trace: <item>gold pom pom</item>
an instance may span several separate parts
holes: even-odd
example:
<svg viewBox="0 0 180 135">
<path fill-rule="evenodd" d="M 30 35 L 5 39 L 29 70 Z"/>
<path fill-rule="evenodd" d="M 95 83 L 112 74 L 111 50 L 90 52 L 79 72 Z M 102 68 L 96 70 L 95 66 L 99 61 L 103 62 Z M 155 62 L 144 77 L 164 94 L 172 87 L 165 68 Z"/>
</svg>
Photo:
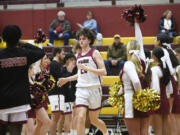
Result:
<svg viewBox="0 0 180 135">
<path fill-rule="evenodd" d="M 119 97 L 118 93 L 121 87 L 121 84 L 119 80 L 118 82 L 116 82 L 111 85 L 110 86 L 109 88 L 110 92 L 109 90 L 110 97 L 108 98 L 108 102 L 113 106 L 111 107 L 121 108 L 121 107 L 124 102 L 124 95 L 120 95 Z"/>
<path fill-rule="evenodd" d="M 151 110 L 155 110 L 159 109 L 160 105 L 160 96 L 157 90 L 151 89 L 145 89 L 137 91 L 136 91 L 133 96 L 133 100 L 132 100 L 134 108 L 139 111 L 146 112 L 150 111 Z"/>
</svg>

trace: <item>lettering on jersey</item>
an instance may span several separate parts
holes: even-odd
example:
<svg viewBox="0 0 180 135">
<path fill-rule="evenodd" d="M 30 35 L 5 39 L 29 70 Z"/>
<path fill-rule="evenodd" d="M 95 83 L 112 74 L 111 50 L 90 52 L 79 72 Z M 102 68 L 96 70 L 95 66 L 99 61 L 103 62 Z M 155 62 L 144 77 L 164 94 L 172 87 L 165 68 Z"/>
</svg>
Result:
<svg viewBox="0 0 180 135">
<path fill-rule="evenodd" d="M 27 65 L 27 58 L 25 57 L 13 57 L 15 58 L 10 58 L 2 59 L 0 60 L 0 64 L 1 68 L 7 68 L 14 67 L 18 67 Z"/>
<path fill-rule="evenodd" d="M 82 64 L 89 63 L 89 59 L 82 59 L 84 60 L 80 60 L 79 59 L 78 64 Z"/>
</svg>

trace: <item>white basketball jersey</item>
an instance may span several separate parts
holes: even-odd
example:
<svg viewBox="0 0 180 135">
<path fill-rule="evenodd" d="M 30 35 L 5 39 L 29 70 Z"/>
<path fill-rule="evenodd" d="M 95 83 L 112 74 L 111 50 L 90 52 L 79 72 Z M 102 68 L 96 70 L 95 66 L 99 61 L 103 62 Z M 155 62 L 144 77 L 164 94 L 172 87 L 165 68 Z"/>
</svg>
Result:
<svg viewBox="0 0 180 135">
<path fill-rule="evenodd" d="M 76 87 L 97 87 L 95 86 L 99 87 L 101 84 L 101 80 L 100 76 L 97 75 L 91 72 L 78 69 L 78 76 L 77 83 Z M 78 54 L 77 59 L 77 63 L 86 65 L 86 66 L 98 69 L 97 65 L 93 59 L 93 55 L 92 57 L 94 51 L 96 50 L 92 48 L 87 54 L 83 55 L 80 53 Z"/>
</svg>

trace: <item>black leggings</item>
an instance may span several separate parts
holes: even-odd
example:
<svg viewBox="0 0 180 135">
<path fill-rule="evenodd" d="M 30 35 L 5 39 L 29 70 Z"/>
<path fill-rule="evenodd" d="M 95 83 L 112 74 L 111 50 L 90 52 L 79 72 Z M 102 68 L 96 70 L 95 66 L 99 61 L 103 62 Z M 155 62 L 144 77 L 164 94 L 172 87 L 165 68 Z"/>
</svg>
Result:
<svg viewBox="0 0 180 135">
<path fill-rule="evenodd" d="M 21 135 L 22 128 L 22 124 L 15 124 L 17 125 L 9 124 L 1 124 L 0 122 L 0 135 L 6 135 L 6 134 L 9 130 L 10 135 Z"/>
</svg>

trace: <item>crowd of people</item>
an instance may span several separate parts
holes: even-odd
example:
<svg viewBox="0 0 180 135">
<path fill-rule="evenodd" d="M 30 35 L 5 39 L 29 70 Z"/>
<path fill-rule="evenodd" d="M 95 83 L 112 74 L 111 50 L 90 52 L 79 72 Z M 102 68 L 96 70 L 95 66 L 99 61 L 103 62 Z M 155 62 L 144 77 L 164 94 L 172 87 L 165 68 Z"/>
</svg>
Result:
<svg viewBox="0 0 180 135">
<path fill-rule="evenodd" d="M 50 40 L 48 45 L 52 47 L 54 43 L 54 39 L 59 40 L 64 40 L 64 45 L 68 45 L 69 42 L 68 42 L 71 37 L 74 38 L 74 32 L 72 32 L 71 25 L 69 21 L 65 18 L 66 13 L 63 11 L 59 11 L 57 14 L 57 18 L 53 20 L 54 21 L 50 24 L 49 31 L 49 38 Z M 168 10 L 165 11 L 160 19 L 159 26 L 159 33 L 164 33 L 168 35 L 169 37 L 169 42 L 172 42 L 174 37 L 178 35 L 178 33 L 176 30 L 176 22 L 174 17 L 172 11 L 168 9 Z M 97 45 L 101 45 L 103 36 L 101 32 L 100 34 L 100 27 L 98 23 L 94 17 L 93 19 L 93 15 L 92 11 L 88 11 L 86 17 L 87 19 L 81 24 L 77 23 L 77 25 L 81 28 L 88 28 L 93 31 L 93 32 L 96 36 L 96 43 Z"/>
<path fill-rule="evenodd" d="M 50 135 L 56 135 L 56 131 L 60 135 L 83 135 L 89 132 L 89 123 L 95 126 L 105 135 L 109 134 L 105 124 L 102 120 L 98 118 L 99 112 L 101 108 L 102 92 L 101 83 L 101 77 L 111 73 L 111 66 L 117 66 L 120 70 L 120 78 L 122 87 L 119 91 L 119 95 L 124 95 L 125 102 L 124 121 L 130 135 L 148 135 L 150 124 L 154 130 L 155 135 L 176 135 L 180 134 L 180 101 L 179 97 L 180 79 L 180 65 L 179 67 L 180 50 L 178 47 L 174 52 L 169 43 L 169 36 L 165 33 L 158 34 L 151 55 L 150 51 L 144 49 L 141 31 L 137 17 L 134 21 L 135 35 L 136 39 L 129 42 L 126 47 L 121 43 L 119 34 L 114 35 L 114 43 L 108 50 L 108 60 L 104 62 L 99 51 L 93 47 L 97 32 L 95 28 L 91 29 L 91 23 L 94 25 L 96 21 L 92 20 L 92 13 L 88 12 L 87 16 L 88 20 L 83 25 L 84 27 L 77 32 L 77 42 L 72 51 L 67 53 L 61 48 L 54 48 L 53 53 L 53 57 L 51 60 L 44 52 L 40 42 L 39 47 L 20 41 L 22 33 L 19 27 L 15 25 L 8 25 L 3 29 L 2 38 L 7 44 L 7 48 L 0 50 L 0 72 L 1 76 L 0 81 L 0 135 L 5 135 L 8 131 L 12 135 L 20 135 L 21 131 L 25 135 L 46 135 L 49 130 Z M 141 112 L 134 109 L 132 101 L 134 92 L 143 89 L 151 88 L 157 90 L 160 96 L 160 107 L 158 110 L 149 112 Z M 50 44 L 52 45 L 55 38 L 64 39 L 67 46 L 70 35 L 70 24 L 65 18 L 65 13 L 61 10 L 58 14 L 58 19 L 55 19 L 50 26 Z M 48 104 L 50 104 L 52 113 L 50 119 L 47 112 Z M 154 66 L 150 66 L 150 59 L 154 60 Z M 164 20 L 166 25 L 167 21 Z"/>
</svg>

